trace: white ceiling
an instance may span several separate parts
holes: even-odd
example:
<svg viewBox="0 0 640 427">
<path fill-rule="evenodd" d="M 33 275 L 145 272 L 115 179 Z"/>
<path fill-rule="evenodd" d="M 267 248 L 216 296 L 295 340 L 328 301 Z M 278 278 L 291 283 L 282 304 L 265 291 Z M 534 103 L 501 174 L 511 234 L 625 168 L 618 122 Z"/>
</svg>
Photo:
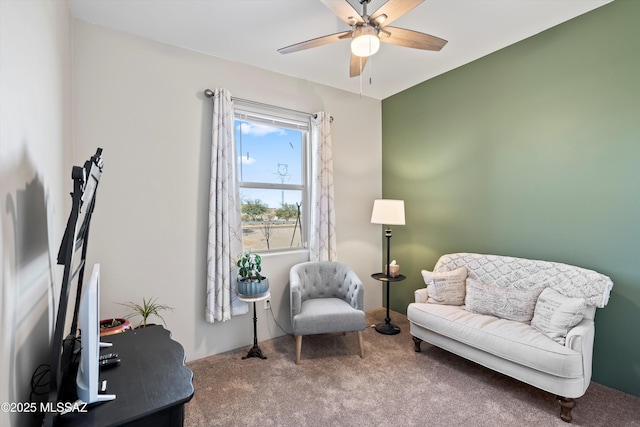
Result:
<svg viewBox="0 0 640 427">
<path fill-rule="evenodd" d="M 277 49 L 299 42 L 350 29 L 318 0 L 69 0 L 71 12 L 75 18 L 177 46 L 319 83 L 378 99 L 382 99 L 450 70 L 458 67 L 608 3 L 613 0 L 427 0 L 391 25 L 430 34 L 448 40 L 448 44 L 439 52 L 417 50 L 383 43 L 379 52 L 370 59 L 363 73 L 363 79 L 349 77 L 350 46 L 348 40 L 285 55 L 278 53 Z M 386 0 L 372 0 L 367 12 L 372 12 L 384 4 Z M 357 0 L 348 0 L 358 11 L 362 10 Z"/>
</svg>

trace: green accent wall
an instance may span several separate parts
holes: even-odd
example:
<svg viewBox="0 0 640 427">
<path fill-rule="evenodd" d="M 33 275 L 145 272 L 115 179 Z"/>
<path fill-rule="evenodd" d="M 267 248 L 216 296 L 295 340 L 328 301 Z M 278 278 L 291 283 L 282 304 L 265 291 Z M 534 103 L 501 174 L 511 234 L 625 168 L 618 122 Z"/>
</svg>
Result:
<svg viewBox="0 0 640 427">
<path fill-rule="evenodd" d="M 407 225 L 393 227 L 392 254 L 408 279 L 392 286 L 390 308 L 404 314 L 416 288 L 423 287 L 420 269 L 431 270 L 440 255 L 455 252 L 479 252 L 561 262 L 592 269 L 613 278 L 614 286 L 608 306 L 597 311 L 593 372 L 594 381 L 640 397 L 640 185 L 640 0 L 619 0 L 383 100 L 383 197 L 405 199 Z"/>
</svg>

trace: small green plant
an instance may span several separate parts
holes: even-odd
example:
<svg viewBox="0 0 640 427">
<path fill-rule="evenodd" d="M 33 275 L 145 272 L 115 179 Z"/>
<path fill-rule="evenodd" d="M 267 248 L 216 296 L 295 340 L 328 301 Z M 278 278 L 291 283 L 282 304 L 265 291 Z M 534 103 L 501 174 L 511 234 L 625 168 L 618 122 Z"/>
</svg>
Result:
<svg viewBox="0 0 640 427">
<path fill-rule="evenodd" d="M 142 305 L 133 302 L 123 303 L 119 304 L 131 309 L 131 312 L 125 316 L 126 320 L 137 316 L 141 316 L 142 320 L 138 326 L 146 327 L 148 318 L 153 315 L 161 319 L 166 327 L 166 323 L 160 312 L 165 310 L 169 310 L 173 311 L 173 308 L 166 305 L 157 303 L 157 298 L 152 297 L 147 301 L 144 297 Z"/>
<path fill-rule="evenodd" d="M 258 253 L 253 253 L 250 251 L 245 251 L 239 255 L 239 258 L 237 262 L 238 272 L 238 276 L 244 281 L 259 281 L 264 279 L 265 277 L 260 274 L 261 268 L 261 257 Z"/>
</svg>

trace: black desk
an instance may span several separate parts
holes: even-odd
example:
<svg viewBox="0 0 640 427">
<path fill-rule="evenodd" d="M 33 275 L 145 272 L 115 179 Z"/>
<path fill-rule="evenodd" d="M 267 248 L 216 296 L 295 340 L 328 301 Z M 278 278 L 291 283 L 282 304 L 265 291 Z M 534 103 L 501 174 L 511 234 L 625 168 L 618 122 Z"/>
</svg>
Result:
<svg viewBox="0 0 640 427">
<path fill-rule="evenodd" d="M 103 348 L 101 353 L 118 353 L 122 361 L 118 366 L 100 371 L 100 380 L 107 379 L 107 394 L 116 394 L 116 400 L 96 404 L 89 407 L 87 413 L 68 413 L 57 418 L 55 426 L 93 426 L 97 427 L 110 426 L 154 426 L 182 426 L 184 415 L 184 404 L 193 397 L 194 389 L 192 384 L 193 374 L 184 364 L 185 356 L 183 346 L 170 338 L 170 332 L 157 325 L 104 337 L 101 341 L 114 343 L 112 347 Z"/>
</svg>

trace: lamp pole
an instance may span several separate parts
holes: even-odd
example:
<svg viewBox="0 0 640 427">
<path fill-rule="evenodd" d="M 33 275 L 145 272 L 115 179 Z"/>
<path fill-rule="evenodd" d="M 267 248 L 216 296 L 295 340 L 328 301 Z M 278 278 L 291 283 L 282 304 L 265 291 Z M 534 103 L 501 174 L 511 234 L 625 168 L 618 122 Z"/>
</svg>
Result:
<svg viewBox="0 0 640 427">
<path fill-rule="evenodd" d="M 389 303 L 390 305 L 390 283 L 389 279 L 391 278 L 390 273 L 390 241 L 392 236 L 392 232 L 389 226 L 385 231 L 385 235 L 387 242 L 387 249 L 386 276 L 388 280 L 386 282 L 386 313 L 385 324 L 389 324 L 390 322 Z"/>
</svg>

